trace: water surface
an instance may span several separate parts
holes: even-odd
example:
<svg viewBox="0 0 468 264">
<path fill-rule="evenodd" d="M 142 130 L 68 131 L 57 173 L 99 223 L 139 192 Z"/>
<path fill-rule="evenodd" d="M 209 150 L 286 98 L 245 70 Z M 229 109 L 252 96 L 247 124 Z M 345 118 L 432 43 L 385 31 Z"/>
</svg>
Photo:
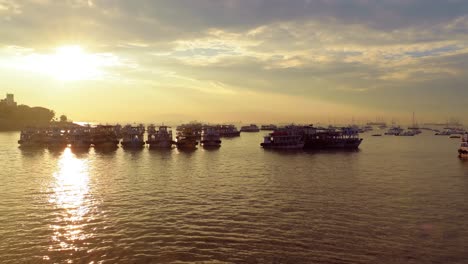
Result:
<svg viewBox="0 0 468 264">
<path fill-rule="evenodd" d="M 456 158 L 459 141 L 425 133 L 415 137 L 366 137 L 359 151 L 280 152 L 263 150 L 259 145 L 263 133 L 242 134 L 240 138 L 224 139 L 220 150 L 198 150 L 190 152 L 168 151 L 127 151 L 120 149 L 110 152 L 58 150 L 20 150 L 17 145 L 18 133 L 0 133 L 0 263 L 153 263 L 180 262 L 275 263 L 468 263 L 468 163 Z"/>
</svg>

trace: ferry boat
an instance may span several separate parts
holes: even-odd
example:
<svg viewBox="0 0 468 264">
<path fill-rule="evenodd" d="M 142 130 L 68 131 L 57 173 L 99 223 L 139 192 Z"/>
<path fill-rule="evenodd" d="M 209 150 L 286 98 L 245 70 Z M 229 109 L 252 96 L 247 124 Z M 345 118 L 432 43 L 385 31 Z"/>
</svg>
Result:
<svg viewBox="0 0 468 264">
<path fill-rule="evenodd" d="M 233 125 L 221 125 L 216 127 L 221 137 L 236 137 L 240 136 L 240 131 Z"/>
<path fill-rule="evenodd" d="M 221 147 L 220 133 L 216 130 L 216 128 L 208 126 L 209 127 L 204 127 L 202 134 L 201 143 L 205 148 L 217 148 Z"/>
<path fill-rule="evenodd" d="M 259 132 L 260 130 L 257 125 L 253 124 L 251 124 L 247 126 L 242 126 L 240 131 L 243 132 Z"/>
<path fill-rule="evenodd" d="M 360 145 L 363 139 L 359 137 L 359 132 L 355 129 L 349 127 L 345 127 L 337 129 L 319 129 L 312 126 L 307 126 L 303 128 L 305 145 L 304 146 L 305 149 L 325 149 L 329 148 L 336 149 L 357 149 Z"/>
<path fill-rule="evenodd" d="M 277 129 L 277 126 L 272 124 L 268 125 L 262 125 L 260 129 L 260 130 L 269 131 L 273 131 Z"/>
<path fill-rule="evenodd" d="M 76 149 L 86 149 L 90 147 L 92 143 L 90 127 L 84 127 L 82 128 L 78 128 L 72 129 L 69 136 L 69 140 L 71 148 Z"/>
<path fill-rule="evenodd" d="M 143 148 L 145 144 L 144 138 L 145 128 L 143 125 L 136 126 L 126 125 L 122 130 L 122 141 L 121 143 L 124 148 L 132 148 L 136 149 Z"/>
<path fill-rule="evenodd" d="M 65 148 L 68 146 L 68 142 L 66 136 L 66 131 L 65 131 L 58 127 L 54 127 L 49 130 L 47 134 L 46 141 L 47 147 L 52 148 Z"/>
<path fill-rule="evenodd" d="M 18 145 L 19 143 L 21 147 L 42 147 L 46 145 L 46 134 L 44 130 L 43 129 L 39 129 L 32 127 L 27 127 L 27 128 L 21 131 L 20 138 L 18 141 Z"/>
<path fill-rule="evenodd" d="M 192 150 L 196 149 L 198 144 L 196 131 L 188 127 L 187 127 L 177 133 L 176 140 L 175 145 L 176 143 L 177 148 L 182 149 L 188 150 Z"/>
<path fill-rule="evenodd" d="M 110 125 L 98 125 L 98 126 L 92 129 L 91 130 L 91 141 L 94 148 L 100 148 L 105 149 L 118 148 L 119 140 L 117 136 L 115 131 L 115 127 Z"/>
<path fill-rule="evenodd" d="M 273 132 L 264 137 L 264 141 L 260 144 L 263 148 L 268 149 L 300 149 L 304 148 L 305 142 L 303 136 L 302 129 L 294 126 L 285 126 L 287 127 L 277 129 Z"/>
<path fill-rule="evenodd" d="M 173 140 L 172 131 L 170 130 L 168 126 L 160 126 L 157 130 L 154 125 L 150 125 L 148 128 L 148 140 L 145 142 L 148 144 L 151 149 L 166 148 L 171 148 L 174 142 Z"/>
<path fill-rule="evenodd" d="M 462 138 L 460 146 L 458 150 L 459 156 L 461 158 L 468 158 L 468 134 L 464 134 Z"/>
</svg>

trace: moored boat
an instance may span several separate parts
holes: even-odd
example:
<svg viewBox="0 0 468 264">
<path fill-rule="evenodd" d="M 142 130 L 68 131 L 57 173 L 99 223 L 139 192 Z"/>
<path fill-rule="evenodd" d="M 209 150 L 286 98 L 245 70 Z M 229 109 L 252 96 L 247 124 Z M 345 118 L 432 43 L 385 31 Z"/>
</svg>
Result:
<svg viewBox="0 0 468 264">
<path fill-rule="evenodd" d="M 98 126 L 92 129 L 91 130 L 91 138 L 92 144 L 94 148 L 103 149 L 113 149 L 118 148 L 119 140 L 117 136 L 115 131 L 115 127 L 110 125 L 98 125 Z"/>
<path fill-rule="evenodd" d="M 257 125 L 253 124 L 251 124 L 247 126 L 242 126 L 240 130 L 242 132 L 259 132 L 260 130 Z"/>
<path fill-rule="evenodd" d="M 337 129 L 319 129 L 312 126 L 305 126 L 304 129 L 304 139 L 305 143 L 304 148 L 307 149 L 358 149 L 363 139 L 359 137 L 359 131 L 350 127 L 344 127 Z"/>
<path fill-rule="evenodd" d="M 186 127 L 179 131 L 176 137 L 176 141 L 175 143 L 178 149 L 188 150 L 192 150 L 196 149 L 198 144 L 196 131 L 189 127 Z"/>
<path fill-rule="evenodd" d="M 19 143 L 21 147 L 27 148 L 32 147 L 30 148 L 39 147 L 44 147 L 46 144 L 46 137 L 47 135 L 44 129 L 40 129 L 32 127 L 28 127 L 20 132 L 20 138 L 18 141 L 18 145 Z"/>
<path fill-rule="evenodd" d="M 142 125 L 136 126 L 126 125 L 122 130 L 122 141 L 121 143 L 123 148 L 132 149 L 140 149 L 144 147 L 145 146 L 144 135 L 145 131 L 145 127 Z"/>
<path fill-rule="evenodd" d="M 460 158 L 468 158 L 468 134 L 464 134 L 462 138 L 460 146 L 458 150 L 458 153 Z"/>
<path fill-rule="evenodd" d="M 148 140 L 145 142 L 149 145 L 150 149 L 164 149 L 171 148 L 174 142 L 172 136 L 172 132 L 169 128 L 168 126 L 160 126 L 157 130 L 154 125 L 150 125 L 148 128 Z"/>
<path fill-rule="evenodd" d="M 263 148 L 268 149 L 300 149 L 304 148 L 305 143 L 303 137 L 303 131 L 300 127 L 292 126 L 287 126 L 285 127 L 276 129 L 271 133 L 264 137 L 264 141 L 260 144 Z"/>
<path fill-rule="evenodd" d="M 203 128 L 203 129 L 201 141 L 201 145 L 205 148 L 217 148 L 221 147 L 220 133 L 216 130 L 216 128 L 209 126 L 207 126 Z"/>
</svg>

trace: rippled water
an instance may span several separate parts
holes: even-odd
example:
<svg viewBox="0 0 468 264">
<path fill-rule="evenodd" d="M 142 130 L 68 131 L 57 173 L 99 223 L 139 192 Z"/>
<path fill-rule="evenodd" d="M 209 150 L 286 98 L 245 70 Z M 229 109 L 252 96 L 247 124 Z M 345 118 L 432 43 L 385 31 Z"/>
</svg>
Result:
<svg viewBox="0 0 468 264">
<path fill-rule="evenodd" d="M 468 263 L 468 163 L 457 159 L 458 140 L 424 134 L 416 137 L 366 137 L 359 152 L 285 152 L 265 151 L 258 146 L 263 133 L 243 134 L 240 138 L 224 139 L 221 149 L 209 151 L 200 149 L 193 152 L 165 151 L 125 151 L 121 149 L 108 153 L 90 152 L 74 153 L 68 149 L 60 151 L 38 150 L 20 150 L 17 145 L 18 133 L 0 133 L 0 263 L 144 263 L 187 262 L 276 263 Z"/>
</svg>

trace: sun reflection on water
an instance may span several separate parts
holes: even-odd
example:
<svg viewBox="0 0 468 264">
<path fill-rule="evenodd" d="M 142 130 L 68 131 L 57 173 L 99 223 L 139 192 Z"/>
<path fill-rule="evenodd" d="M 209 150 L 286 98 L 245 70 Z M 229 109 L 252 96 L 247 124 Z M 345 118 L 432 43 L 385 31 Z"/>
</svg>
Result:
<svg viewBox="0 0 468 264">
<path fill-rule="evenodd" d="M 83 230 L 90 218 L 93 197 L 89 194 L 89 161 L 86 159 L 79 159 L 67 147 L 58 160 L 58 170 L 53 174 L 54 180 L 51 189 L 52 189 L 49 201 L 56 209 L 56 218 L 50 226 L 53 231 L 52 239 L 54 243 L 49 247 L 49 251 L 62 251 L 66 250 L 75 251 L 81 250 L 84 245 L 84 241 L 93 235 L 88 233 Z"/>
</svg>

